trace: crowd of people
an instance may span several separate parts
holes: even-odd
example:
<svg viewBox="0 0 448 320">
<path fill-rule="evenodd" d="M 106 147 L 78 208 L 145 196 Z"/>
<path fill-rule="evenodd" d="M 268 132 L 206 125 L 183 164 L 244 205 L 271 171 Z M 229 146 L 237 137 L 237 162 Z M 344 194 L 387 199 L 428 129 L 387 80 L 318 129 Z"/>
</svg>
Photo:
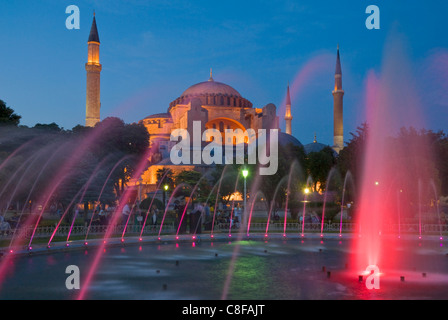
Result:
<svg viewBox="0 0 448 320">
<path fill-rule="evenodd" d="M 200 234 L 204 230 L 212 230 L 212 224 L 219 225 L 225 224 L 229 225 L 233 228 L 239 228 L 242 215 L 242 208 L 239 203 L 232 206 L 220 204 L 217 208 L 210 207 L 207 203 L 198 201 L 188 201 L 184 198 L 174 200 L 174 208 L 168 212 L 172 215 L 174 212 L 174 225 L 178 230 L 180 234 L 190 232 L 188 233 Z M 140 230 L 144 223 L 155 230 L 160 224 L 165 210 L 154 205 L 149 212 L 140 208 L 138 201 L 129 201 L 122 206 L 98 204 L 94 206 L 93 210 L 89 210 L 88 206 L 84 206 L 84 210 L 80 207 L 75 207 L 73 211 L 72 219 L 83 219 L 86 227 L 93 225 L 100 225 L 105 226 L 110 224 L 114 214 L 120 214 L 115 223 L 119 225 L 128 226 L 136 232 Z M 16 212 L 7 220 L 0 214 L 0 230 L 1 234 L 5 234 L 18 227 L 19 218 Z M 49 212 L 53 215 L 57 215 L 61 219 L 64 214 L 62 209 L 55 207 Z M 122 212 L 116 212 L 118 207 Z"/>
</svg>

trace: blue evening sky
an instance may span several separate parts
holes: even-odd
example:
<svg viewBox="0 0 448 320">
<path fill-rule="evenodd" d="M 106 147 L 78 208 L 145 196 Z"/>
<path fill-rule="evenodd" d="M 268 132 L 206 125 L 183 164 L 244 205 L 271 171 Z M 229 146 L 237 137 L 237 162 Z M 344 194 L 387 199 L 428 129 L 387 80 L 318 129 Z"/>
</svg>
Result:
<svg viewBox="0 0 448 320">
<path fill-rule="evenodd" d="M 26 0 L 4 1 L 0 5 L 0 98 L 22 116 L 21 123 L 28 126 L 54 122 L 67 129 L 84 123 L 85 111 L 87 40 L 95 9 L 101 45 L 100 57 L 103 68 L 101 75 L 101 117 L 118 116 L 128 123 L 136 122 L 154 113 L 166 112 L 169 104 L 191 85 L 208 79 L 212 67 L 214 80 L 230 84 L 258 108 L 273 102 L 278 108 L 281 128 L 284 129 L 284 101 L 288 80 L 292 88 L 293 134 L 304 144 L 312 141 L 315 133 L 319 142 L 332 144 L 334 74 L 337 43 L 340 47 L 343 77 L 345 139 L 364 121 L 364 94 L 368 74 L 394 73 L 395 61 L 405 68 L 406 77 L 396 79 L 400 95 L 411 91 L 424 111 L 426 128 L 447 131 L 448 107 L 448 1 L 362 0 L 300 0 L 267 1 L 263 0 L 204 0 L 146 1 L 42 0 L 36 1 Z M 367 30 L 365 8 L 371 4 L 377 5 L 381 11 L 380 30 Z M 80 30 L 67 30 L 65 8 L 72 4 L 79 6 L 81 21 Z"/>
</svg>

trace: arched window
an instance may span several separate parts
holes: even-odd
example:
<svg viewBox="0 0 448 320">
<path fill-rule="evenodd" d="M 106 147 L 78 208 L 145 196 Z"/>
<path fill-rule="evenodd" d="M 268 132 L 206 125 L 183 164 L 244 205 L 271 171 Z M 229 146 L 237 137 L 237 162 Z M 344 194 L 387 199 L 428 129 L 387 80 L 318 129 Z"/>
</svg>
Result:
<svg viewBox="0 0 448 320">
<path fill-rule="evenodd" d="M 220 132 L 224 132 L 224 122 L 221 121 L 219 124 L 219 130 Z"/>
</svg>

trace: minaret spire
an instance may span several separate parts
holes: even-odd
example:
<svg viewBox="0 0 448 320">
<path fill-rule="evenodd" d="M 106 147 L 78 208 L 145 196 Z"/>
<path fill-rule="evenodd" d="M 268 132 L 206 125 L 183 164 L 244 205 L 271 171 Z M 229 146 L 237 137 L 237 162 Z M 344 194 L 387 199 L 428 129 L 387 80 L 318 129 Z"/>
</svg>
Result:
<svg viewBox="0 0 448 320">
<path fill-rule="evenodd" d="M 102 69 L 102 65 L 100 63 L 100 58 L 99 53 L 100 43 L 96 21 L 95 12 L 94 13 L 92 24 L 88 40 L 88 60 L 85 66 L 87 73 L 86 103 L 86 126 L 94 127 L 100 120 L 100 109 L 101 105 L 100 98 L 100 73 Z"/>
<path fill-rule="evenodd" d="M 291 98 L 290 96 L 289 81 L 287 87 L 286 106 L 285 118 L 286 124 L 286 128 L 285 132 L 288 134 L 292 135 L 292 123 L 291 123 L 293 118 L 291 112 Z"/>
<path fill-rule="evenodd" d="M 93 13 L 93 19 L 89 36 L 88 42 L 96 42 L 100 43 L 97 26 L 95 16 L 95 10 Z"/>
<path fill-rule="evenodd" d="M 338 153 L 342 150 L 344 146 L 343 137 L 343 101 L 344 91 L 342 88 L 342 72 L 341 65 L 339 47 L 339 43 L 337 47 L 337 52 L 335 74 L 335 84 L 333 93 L 334 101 L 334 144 L 333 149 Z"/>
</svg>

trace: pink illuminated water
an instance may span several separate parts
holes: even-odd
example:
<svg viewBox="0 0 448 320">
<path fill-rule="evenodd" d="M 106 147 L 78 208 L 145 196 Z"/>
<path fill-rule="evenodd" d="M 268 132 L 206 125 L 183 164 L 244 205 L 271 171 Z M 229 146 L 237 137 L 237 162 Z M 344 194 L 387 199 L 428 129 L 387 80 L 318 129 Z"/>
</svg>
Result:
<svg viewBox="0 0 448 320">
<path fill-rule="evenodd" d="M 233 217 L 234 207 L 235 199 L 232 200 L 232 205 L 230 215 L 229 232 L 229 237 L 231 237 L 231 229 L 233 222 Z M 236 180 L 235 181 L 234 195 L 236 193 L 238 185 L 240 174 L 241 174 L 239 170 Z"/>
<path fill-rule="evenodd" d="M 136 198 L 133 203 L 131 207 L 132 208 L 130 213 L 129 213 L 124 227 L 123 230 L 121 238 L 121 241 L 124 242 L 124 238 L 127 228 L 128 225 L 131 217 L 134 213 L 136 209 L 135 206 L 135 204 L 137 200 L 137 198 Z"/>
<path fill-rule="evenodd" d="M 116 162 L 112 169 L 110 171 L 103 185 L 98 197 L 97 202 L 100 202 L 102 195 L 107 184 L 112 175 L 120 164 L 125 160 L 131 157 L 128 155 L 127 155 L 123 157 L 117 162 Z M 89 234 L 94 215 L 92 213 L 92 216 L 89 222 L 89 224 L 86 233 L 85 239 L 85 243 L 87 243 L 87 239 Z"/>
<path fill-rule="evenodd" d="M 163 217 L 162 218 L 162 219 L 158 234 L 158 238 L 160 239 L 160 237 L 164 223 L 165 218 L 170 204 L 174 196 L 176 195 L 177 191 L 185 186 L 187 186 L 186 185 L 182 183 L 177 186 L 176 187 L 173 191 L 166 205 Z"/>
<path fill-rule="evenodd" d="M 124 191 L 119 200 L 119 203 L 112 215 L 111 219 L 105 233 L 103 242 L 101 242 L 95 255 L 92 263 L 88 270 L 84 283 L 77 298 L 79 301 L 84 299 L 91 282 L 96 272 L 102 257 L 105 251 L 106 239 L 110 238 L 112 233 L 114 230 L 123 209 L 126 203 L 128 203 L 131 195 L 131 189 L 129 188 Z M 147 159 L 153 150 L 150 148 L 146 153 L 140 160 L 132 176 L 132 180 L 137 180 L 143 173 L 147 166 Z"/>
<path fill-rule="evenodd" d="M 274 207 L 276 204 L 276 200 L 277 194 L 283 184 L 285 183 L 288 176 L 286 176 L 282 178 L 277 185 L 272 199 L 269 211 L 268 216 L 265 233 L 266 237 L 268 235 L 269 225 L 270 225 L 270 221 Z M 285 230 L 284 231 L 285 233 Z"/>
<path fill-rule="evenodd" d="M 73 198 L 70 203 L 67 207 L 57 224 L 55 229 L 50 237 L 49 241 L 47 245 L 48 246 L 50 246 L 51 241 L 52 243 L 53 238 L 57 231 L 61 223 L 65 217 L 69 210 L 71 210 L 72 206 L 80 193 L 81 193 L 82 190 L 82 194 L 80 198 L 79 203 L 82 203 L 86 192 L 90 185 L 92 181 L 96 176 L 98 172 L 104 164 L 107 158 L 105 158 L 96 166 L 93 172 L 90 176 L 88 180 L 84 185 Z M 76 209 L 69 231 L 66 242 L 68 243 L 75 220 L 77 216 L 77 211 Z M 92 215 L 91 222 L 92 220 L 94 215 L 92 213 Z"/>
<path fill-rule="evenodd" d="M 146 213 L 145 218 L 143 222 L 140 234 L 140 240 L 141 238 L 147 221 L 148 216 L 151 211 L 152 206 L 156 195 L 157 193 L 160 189 L 161 185 L 163 182 L 168 173 L 172 170 L 169 169 L 165 171 L 165 172 L 161 178 L 157 186 L 156 191 L 155 191 L 150 204 Z"/>
<path fill-rule="evenodd" d="M 391 190 L 403 190 L 412 195 L 415 206 L 408 212 L 404 212 L 411 219 L 418 219 L 418 235 L 422 238 L 422 184 L 428 182 L 430 177 L 427 171 L 415 157 L 424 154 L 428 154 L 428 143 L 422 139 L 409 139 L 404 143 L 398 144 L 390 137 L 407 137 L 400 128 L 405 127 L 421 128 L 425 126 L 415 76 L 412 72 L 413 68 L 408 62 L 404 43 L 399 35 L 393 34 L 388 40 L 384 53 L 384 59 L 381 73 L 370 72 L 366 82 L 365 106 L 368 131 L 363 152 L 363 162 L 359 178 L 356 222 L 359 226 L 359 233 L 354 243 L 357 254 L 354 263 L 358 271 L 365 270 L 368 265 L 377 265 L 381 270 L 385 268 L 396 268 L 401 259 L 398 254 L 394 253 L 397 237 L 387 238 L 387 242 L 382 236 L 391 224 L 400 224 L 403 210 L 399 207 L 397 212 L 397 198 L 390 196 Z"/>
<path fill-rule="evenodd" d="M 217 192 L 216 198 L 213 215 L 212 221 L 211 234 L 212 239 L 213 237 L 214 228 L 216 213 L 218 210 L 218 204 L 220 191 L 223 178 L 226 170 L 227 170 L 228 166 L 226 165 L 223 170 L 220 178 L 218 187 Z"/>
<path fill-rule="evenodd" d="M 283 236 L 286 236 L 287 216 L 288 214 L 288 204 L 291 188 L 292 179 L 295 168 L 298 166 L 298 162 L 296 161 L 295 160 L 292 164 L 289 172 L 288 181 L 286 192 L 285 210 L 284 217 L 284 227 Z"/>
<path fill-rule="evenodd" d="M 323 233 L 325 217 L 326 204 L 327 200 L 327 196 L 330 184 L 331 178 L 335 171 L 335 168 L 332 168 L 329 173 L 327 179 L 326 184 L 326 188 L 324 194 L 324 198 L 322 211 L 321 224 L 321 230 L 320 234 L 322 238 L 323 237 Z"/>
<path fill-rule="evenodd" d="M 176 234 L 176 238 L 178 238 L 179 232 L 182 225 L 182 222 L 186 213 L 187 209 L 192 198 L 198 187 L 200 183 L 205 177 L 206 176 L 202 176 L 193 188 L 191 192 L 187 202 L 184 208 L 183 213 L 180 220 L 177 230 Z M 199 220 L 200 222 L 200 219 Z"/>
<path fill-rule="evenodd" d="M 249 214 L 247 225 L 247 230 L 246 235 L 249 236 L 251 223 L 252 217 L 252 215 L 254 207 L 256 201 L 261 194 L 262 197 L 263 193 L 260 191 L 258 191 L 253 197 Z"/>
</svg>

